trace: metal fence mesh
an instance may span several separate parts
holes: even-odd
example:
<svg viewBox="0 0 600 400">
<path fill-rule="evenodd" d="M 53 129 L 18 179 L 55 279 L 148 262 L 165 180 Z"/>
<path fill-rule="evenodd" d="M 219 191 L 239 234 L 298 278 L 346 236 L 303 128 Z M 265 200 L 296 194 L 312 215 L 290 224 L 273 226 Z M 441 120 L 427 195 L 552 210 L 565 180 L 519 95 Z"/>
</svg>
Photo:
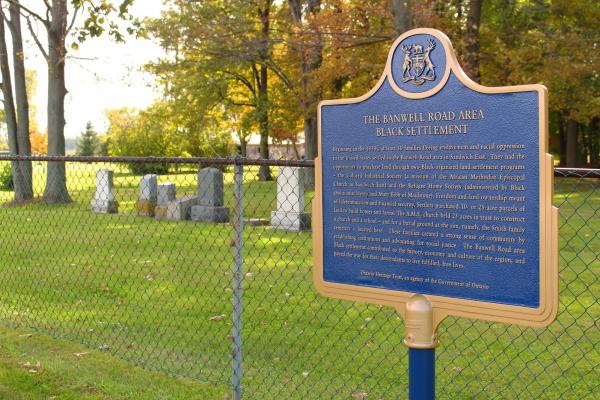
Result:
<svg viewBox="0 0 600 400">
<path fill-rule="evenodd" d="M 275 181 L 258 181 L 259 165 L 231 160 L 138 160 L 67 161 L 66 166 L 70 204 L 46 204 L 43 200 L 47 162 L 38 158 L 33 162 L 34 201 L 14 205 L 12 189 L 0 190 L 0 227 L 0 322 L 8 327 L 25 327 L 55 337 L 78 342 L 150 369 L 234 388 L 241 371 L 241 395 L 248 399 L 384 399 L 407 398 L 407 352 L 402 343 L 403 323 L 393 309 L 323 298 L 312 288 L 311 230 L 289 230 L 291 226 L 305 227 L 302 213 L 310 213 L 313 191 L 301 191 L 302 174 L 279 176 L 281 167 L 269 166 Z M 555 170 L 555 205 L 560 206 L 560 309 L 557 321 L 543 330 L 453 318 L 446 319 L 440 328 L 441 345 L 437 352 L 437 390 L 439 399 L 591 399 L 599 396 L 600 332 L 599 326 L 600 170 Z M 189 200 L 199 206 L 198 169 L 214 164 L 222 174 L 223 200 L 194 211 Z M 116 213 L 92 212 L 91 200 L 111 201 L 97 190 L 98 170 L 112 170 L 112 193 L 119 206 Z M 165 170 L 170 171 L 157 176 L 157 198 L 151 201 L 160 203 L 155 216 L 144 216 L 149 207 L 140 191 L 141 171 Z M 228 223 L 190 221 L 190 214 L 216 216 L 223 212 L 209 208 L 228 208 Z M 160 201 L 168 182 L 176 184 L 176 200 L 169 196 L 170 208 Z M 233 307 L 235 295 L 241 295 L 242 319 L 236 319 Z M 199 197 L 218 198 L 219 184 Z M 311 163 L 295 162 L 302 172 L 310 175 Z M 235 254 L 242 260 L 242 274 L 236 276 Z M 237 339 L 233 324 L 241 322 L 241 342 Z M 243 222 L 243 234 L 236 236 L 238 215 Z M 243 284 L 236 293 L 236 277 Z"/>
</svg>

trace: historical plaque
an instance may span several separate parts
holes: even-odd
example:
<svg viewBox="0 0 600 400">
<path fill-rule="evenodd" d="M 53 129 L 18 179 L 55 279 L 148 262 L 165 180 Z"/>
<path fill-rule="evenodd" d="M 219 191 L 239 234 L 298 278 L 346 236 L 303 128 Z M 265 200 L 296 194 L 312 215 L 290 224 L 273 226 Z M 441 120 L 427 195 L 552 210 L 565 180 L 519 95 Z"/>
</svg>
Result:
<svg viewBox="0 0 600 400">
<path fill-rule="evenodd" d="M 425 295 L 433 305 L 435 325 L 447 315 L 453 315 L 544 327 L 555 318 L 558 305 L 557 209 L 552 206 L 552 157 L 547 153 L 547 96 L 545 86 L 533 85 L 491 88 L 482 86 L 470 80 L 459 67 L 449 39 L 442 33 L 432 29 L 416 29 L 401 35 L 391 48 L 383 76 L 369 93 L 359 98 L 323 101 L 319 107 L 319 157 L 316 161 L 316 194 L 313 213 L 314 279 L 319 291 L 327 296 L 393 305 L 403 314 L 406 301 L 415 294 Z"/>
</svg>

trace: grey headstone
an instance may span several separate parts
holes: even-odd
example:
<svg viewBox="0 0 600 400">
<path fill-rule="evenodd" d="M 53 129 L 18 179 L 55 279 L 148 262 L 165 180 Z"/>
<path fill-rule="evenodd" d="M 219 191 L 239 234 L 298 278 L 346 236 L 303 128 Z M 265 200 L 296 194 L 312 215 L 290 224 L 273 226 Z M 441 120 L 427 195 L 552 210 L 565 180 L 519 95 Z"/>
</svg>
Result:
<svg viewBox="0 0 600 400">
<path fill-rule="evenodd" d="M 176 199 L 176 187 L 175 183 L 166 182 L 168 183 L 163 183 L 158 185 L 157 190 L 157 207 L 166 207 L 167 203 Z"/>
<path fill-rule="evenodd" d="M 273 228 L 287 230 L 296 231 L 310 229 L 311 223 L 311 214 L 304 212 L 305 205 L 304 198 L 304 169 L 299 167 L 280 167 L 277 182 L 277 210 L 271 213 L 271 224 Z"/>
<path fill-rule="evenodd" d="M 157 175 L 153 174 L 148 174 L 143 176 L 140 182 L 140 195 L 135 205 L 136 209 L 138 215 L 143 216 L 154 216 L 154 211 L 156 206 L 157 198 Z"/>
<path fill-rule="evenodd" d="M 143 176 L 140 182 L 140 194 L 139 199 L 144 200 L 155 201 L 156 203 L 157 197 L 157 175 L 153 174 L 148 174 Z"/>
<path fill-rule="evenodd" d="M 192 207 L 191 212 L 191 218 L 193 221 L 204 222 L 221 223 L 225 223 L 229 222 L 229 208 L 225 207 L 215 207 L 209 206 L 197 205 Z"/>
<path fill-rule="evenodd" d="M 92 211 L 98 213 L 118 213 L 118 204 L 113 193 L 113 171 L 109 170 L 98 170 L 96 174 L 96 190 L 94 199 L 91 201 Z"/>
<path fill-rule="evenodd" d="M 224 195 L 223 174 L 218 168 L 202 168 L 198 174 L 198 201 L 197 205 L 193 206 L 191 210 L 191 219 L 194 221 L 203 222 L 224 223 L 229 222 L 229 209 L 224 206 Z"/>
<path fill-rule="evenodd" d="M 224 205 L 223 173 L 219 169 L 210 167 L 212 168 L 204 168 L 199 170 L 198 175 L 198 205 L 207 206 L 214 206 L 219 207 Z"/>
<path fill-rule="evenodd" d="M 169 220 L 183 220 L 190 219 L 191 215 L 191 208 L 197 204 L 197 197 L 192 195 L 186 195 L 181 198 L 168 202 L 166 206 L 166 218 Z"/>
</svg>

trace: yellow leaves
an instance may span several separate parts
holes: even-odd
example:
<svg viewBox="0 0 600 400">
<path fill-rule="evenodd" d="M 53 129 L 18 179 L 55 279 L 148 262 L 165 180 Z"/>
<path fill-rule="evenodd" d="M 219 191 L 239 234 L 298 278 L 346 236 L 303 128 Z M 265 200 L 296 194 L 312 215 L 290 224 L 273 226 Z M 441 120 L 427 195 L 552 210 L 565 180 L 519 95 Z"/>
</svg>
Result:
<svg viewBox="0 0 600 400">
<path fill-rule="evenodd" d="M 41 367 L 41 365 L 40 361 L 38 361 L 34 364 L 33 364 L 28 361 L 22 364 L 21 363 L 21 367 L 31 373 L 35 373 L 34 374 L 40 371 Z"/>
<path fill-rule="evenodd" d="M 224 314 L 219 314 L 221 315 L 216 315 L 209 318 L 210 321 L 220 321 L 224 319 L 225 319 L 226 315 Z"/>
</svg>

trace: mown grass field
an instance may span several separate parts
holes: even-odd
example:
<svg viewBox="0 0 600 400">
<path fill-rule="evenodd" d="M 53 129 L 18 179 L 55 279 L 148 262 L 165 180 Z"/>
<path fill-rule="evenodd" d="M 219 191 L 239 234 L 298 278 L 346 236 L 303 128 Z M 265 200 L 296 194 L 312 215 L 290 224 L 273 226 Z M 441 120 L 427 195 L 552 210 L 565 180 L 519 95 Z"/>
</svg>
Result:
<svg viewBox="0 0 600 400">
<path fill-rule="evenodd" d="M 134 215 L 139 179 L 114 164 L 116 193 L 120 206 L 119 215 L 100 215 L 89 212 L 94 190 L 94 174 L 99 165 L 69 164 L 69 187 L 74 204 L 51 206 L 40 203 L 0 208 L 0 322 L 4 327 L 0 332 L 0 393 L 4 398 L 183 399 L 194 398 L 223 399 L 230 379 L 232 269 L 231 226 L 153 220 Z M 311 234 L 291 233 L 247 225 L 244 232 L 244 392 L 247 399 L 350 399 L 368 394 L 370 399 L 406 398 L 406 351 L 402 344 L 403 323 L 391 309 L 326 299 L 314 292 L 311 280 Z M 561 311 L 557 322 L 545 331 L 456 319 L 445 320 L 440 331 L 442 344 L 438 352 L 438 394 L 440 399 L 464 398 L 592 398 L 598 384 L 595 369 L 599 366 L 598 295 L 600 211 L 600 182 L 557 179 L 555 201 L 561 208 Z M 249 168 L 244 186 L 245 217 L 267 218 L 275 207 L 275 182 L 256 182 L 254 170 Z M 196 174 L 190 170 L 158 178 L 177 183 L 178 196 L 196 192 Z M 233 206 L 232 172 L 225 173 L 226 205 Z M 39 370 L 31 373 L 24 365 L 39 362 Z M 10 201 L 10 193 L 0 191 L 0 201 Z M 43 178 L 36 178 L 37 192 L 43 191 Z M 43 165 L 36 165 L 36 177 L 43 176 Z M 192 380 L 172 378 L 165 374 L 187 377 Z M 307 192 L 307 209 L 311 195 Z"/>
</svg>

